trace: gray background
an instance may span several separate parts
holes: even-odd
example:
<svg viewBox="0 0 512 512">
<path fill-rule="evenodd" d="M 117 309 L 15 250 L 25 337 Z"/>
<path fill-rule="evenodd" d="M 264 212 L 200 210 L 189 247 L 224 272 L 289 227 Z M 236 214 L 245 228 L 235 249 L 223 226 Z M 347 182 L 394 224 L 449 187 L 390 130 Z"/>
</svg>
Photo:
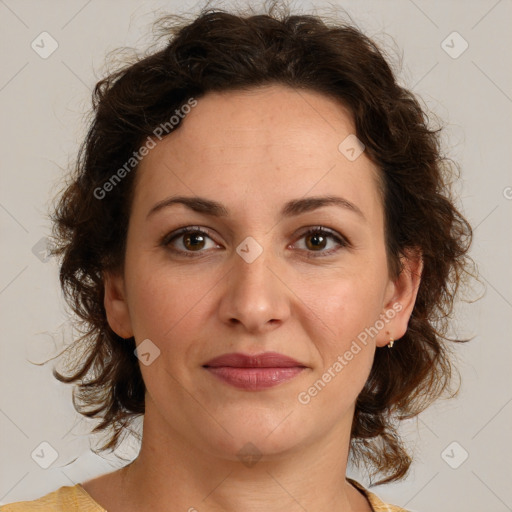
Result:
<svg viewBox="0 0 512 512">
<path fill-rule="evenodd" d="M 0 0 L 0 38 L 2 51 L 0 68 L 1 154 L 0 220 L 2 243 L 0 274 L 1 341 L 0 376 L 0 503 L 36 498 L 63 485 L 72 485 L 126 464 L 112 455 L 101 458 L 90 452 L 92 422 L 81 420 L 72 407 L 70 387 L 56 381 L 50 373 L 54 363 L 35 365 L 55 355 L 73 335 L 58 285 L 58 263 L 43 252 L 50 222 L 44 217 L 51 200 L 60 187 L 64 170 L 75 155 L 86 126 L 84 116 L 90 106 L 90 89 L 103 74 L 106 52 L 127 45 L 145 49 L 151 41 L 150 25 L 160 11 L 181 12 L 185 3 L 156 1 L 46 1 Z M 372 489 L 384 499 L 415 511 L 464 512 L 498 512 L 512 510 L 512 487 L 510 483 L 512 451 L 511 323 L 511 248 L 512 180 L 511 171 L 512 77 L 510 61 L 512 5 L 510 0 L 450 1 L 398 0 L 338 2 L 326 10 L 327 3 L 314 2 L 318 13 L 334 13 L 344 7 L 363 31 L 394 52 L 401 83 L 413 89 L 446 124 L 445 146 L 449 155 L 461 164 L 463 177 L 457 188 L 462 208 L 476 231 L 472 255 L 479 265 L 482 284 L 471 296 L 484 295 L 478 302 L 463 304 L 457 309 L 456 333 L 475 338 L 455 351 L 463 383 L 457 399 L 440 401 L 416 420 L 405 421 L 402 432 L 416 459 L 406 481 Z M 128 442 L 117 453 L 131 459 L 136 453 L 136 444 Z M 352 469 L 350 475 L 367 485 L 365 474 Z M 52 449 L 40 443 L 49 443 L 58 456 L 47 469 L 39 466 L 51 463 Z M 52 42 L 43 32 L 47 31 L 59 46 L 49 57 Z M 312 5 L 295 2 L 309 11 Z"/>
</svg>

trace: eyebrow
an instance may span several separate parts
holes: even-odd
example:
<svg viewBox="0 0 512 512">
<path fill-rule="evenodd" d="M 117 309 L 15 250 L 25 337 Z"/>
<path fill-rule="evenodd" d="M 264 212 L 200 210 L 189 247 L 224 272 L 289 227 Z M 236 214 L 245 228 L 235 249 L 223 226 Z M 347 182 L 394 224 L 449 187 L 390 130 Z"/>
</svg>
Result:
<svg viewBox="0 0 512 512">
<path fill-rule="evenodd" d="M 362 220 L 366 221 L 364 214 L 356 205 L 341 197 L 329 195 L 327 196 L 320 196 L 297 199 L 289 201 L 284 205 L 280 213 L 281 217 L 290 217 L 315 210 L 325 206 L 336 206 L 352 212 L 358 215 Z M 223 204 L 216 201 L 201 197 L 195 196 L 175 196 L 160 201 L 154 205 L 148 213 L 146 219 L 160 211 L 175 204 L 181 204 L 194 211 L 202 214 L 217 217 L 226 217 L 230 215 L 229 211 Z"/>
</svg>

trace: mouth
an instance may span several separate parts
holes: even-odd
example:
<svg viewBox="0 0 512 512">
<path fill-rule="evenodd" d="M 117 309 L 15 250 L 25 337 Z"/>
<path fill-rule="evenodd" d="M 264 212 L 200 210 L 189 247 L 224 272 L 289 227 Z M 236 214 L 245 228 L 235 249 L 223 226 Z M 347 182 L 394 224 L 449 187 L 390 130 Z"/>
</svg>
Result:
<svg viewBox="0 0 512 512">
<path fill-rule="evenodd" d="M 272 351 L 257 355 L 248 355 L 239 353 L 225 354 L 209 361 L 203 366 L 213 376 L 232 386 L 246 390 L 255 391 L 270 388 L 291 380 L 304 371 L 308 367 L 287 356 Z"/>
</svg>

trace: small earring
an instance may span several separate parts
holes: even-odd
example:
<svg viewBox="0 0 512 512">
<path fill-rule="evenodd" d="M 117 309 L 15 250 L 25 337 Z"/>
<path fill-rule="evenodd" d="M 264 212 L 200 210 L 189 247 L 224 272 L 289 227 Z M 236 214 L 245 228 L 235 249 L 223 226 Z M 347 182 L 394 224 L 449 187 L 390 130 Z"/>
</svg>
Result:
<svg viewBox="0 0 512 512">
<path fill-rule="evenodd" d="M 391 337 L 388 345 L 388 348 L 392 348 L 394 343 L 394 339 L 392 338 Z"/>
</svg>

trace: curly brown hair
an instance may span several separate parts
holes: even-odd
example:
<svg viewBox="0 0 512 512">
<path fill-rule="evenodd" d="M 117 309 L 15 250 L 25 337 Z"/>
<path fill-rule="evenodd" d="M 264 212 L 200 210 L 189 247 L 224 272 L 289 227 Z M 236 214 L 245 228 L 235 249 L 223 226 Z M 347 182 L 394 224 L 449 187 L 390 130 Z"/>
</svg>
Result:
<svg viewBox="0 0 512 512">
<path fill-rule="evenodd" d="M 70 346 L 80 355 L 70 358 L 69 376 L 53 370 L 54 376 L 63 383 L 74 383 L 73 404 L 81 415 L 102 420 L 92 431 L 110 434 L 101 450 L 116 449 L 134 418 L 145 413 L 145 388 L 135 351 L 135 339 L 123 340 L 109 327 L 104 306 L 104 271 L 123 269 L 127 230 L 137 165 L 109 188 L 108 200 L 101 200 L 97 190 L 107 190 L 105 184 L 127 162 L 148 138 L 192 97 L 197 99 L 212 91 L 247 90 L 260 85 L 279 84 L 322 93 L 346 105 L 353 116 L 357 137 L 364 143 L 366 154 L 378 166 L 385 217 L 385 238 L 390 275 L 397 276 L 401 271 L 401 257 L 411 248 L 420 249 L 423 260 L 422 280 L 406 334 L 392 350 L 377 350 L 369 378 L 358 397 L 351 432 L 351 456 L 357 466 L 361 461 L 386 477 L 376 483 L 381 484 L 405 477 L 412 461 L 397 431 L 397 421 L 415 416 L 451 387 L 453 369 L 448 342 L 468 341 L 448 338 L 448 324 L 461 283 L 469 274 L 472 228 L 456 206 L 450 183 L 458 166 L 441 154 L 440 129 L 429 127 L 429 118 L 412 92 L 399 86 L 382 50 L 351 23 L 337 21 L 334 25 L 316 15 L 294 14 L 273 4 L 262 14 L 229 13 L 222 9 L 204 8 L 192 21 L 179 16 L 170 14 L 159 20 L 166 36 L 165 47 L 143 54 L 97 83 L 93 93 L 93 119 L 79 152 L 76 165 L 51 214 L 53 222 L 53 254 L 61 257 L 60 281 L 66 300 L 76 315 L 83 334 Z"/>
</svg>

